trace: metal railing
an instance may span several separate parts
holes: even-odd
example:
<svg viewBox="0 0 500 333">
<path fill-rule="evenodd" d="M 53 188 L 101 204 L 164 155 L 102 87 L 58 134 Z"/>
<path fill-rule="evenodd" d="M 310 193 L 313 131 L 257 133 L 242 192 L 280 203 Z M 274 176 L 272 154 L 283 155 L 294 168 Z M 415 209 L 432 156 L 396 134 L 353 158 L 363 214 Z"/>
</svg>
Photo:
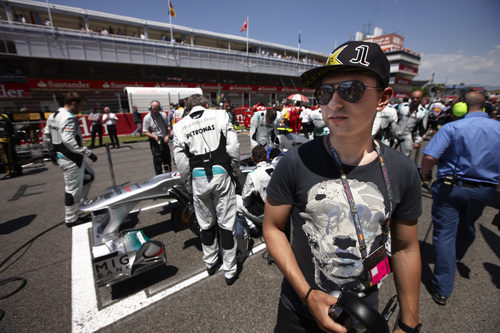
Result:
<svg viewBox="0 0 500 333">
<path fill-rule="evenodd" d="M 178 67 L 272 74 L 290 76 L 296 76 L 305 71 L 320 65 L 307 60 L 286 59 L 255 53 L 250 53 L 234 50 L 214 48 L 196 45 L 175 43 L 168 41 L 145 39 L 120 35 L 104 35 L 93 32 L 69 29 L 63 29 L 50 26 L 3 21 L 0 20 L 0 39 L 5 45 L 5 54 L 8 50 L 6 43 L 11 42 L 15 43 L 15 54 L 19 56 L 57 59 L 107 62 Z"/>
</svg>

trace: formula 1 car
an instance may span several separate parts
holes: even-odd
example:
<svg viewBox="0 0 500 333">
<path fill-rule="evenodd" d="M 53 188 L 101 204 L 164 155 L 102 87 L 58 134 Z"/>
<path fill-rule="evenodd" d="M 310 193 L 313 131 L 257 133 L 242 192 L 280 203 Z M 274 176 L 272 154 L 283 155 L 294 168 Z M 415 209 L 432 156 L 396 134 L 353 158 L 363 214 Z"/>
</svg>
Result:
<svg viewBox="0 0 500 333">
<path fill-rule="evenodd" d="M 133 208 L 142 200 L 162 198 L 166 199 L 164 208 L 165 212 L 172 212 L 173 218 L 178 219 L 184 217 L 187 223 L 196 223 L 192 206 L 189 202 L 189 196 L 183 188 L 179 172 L 172 172 L 158 175 L 147 181 L 128 186 L 119 187 L 101 196 L 86 201 L 81 207 L 81 211 L 92 213 L 92 252 L 95 281 L 97 286 L 107 286 L 126 279 L 166 263 L 165 247 L 161 242 L 149 239 L 141 230 L 126 230 L 120 231 L 120 227 Z M 197 231 L 197 227 L 193 225 L 192 229 Z"/>
<path fill-rule="evenodd" d="M 128 215 L 140 201 L 152 199 L 164 199 L 165 203 L 163 207 L 164 212 L 171 213 L 171 219 L 177 223 L 181 222 L 198 236 L 200 231 L 194 212 L 191 195 L 187 192 L 181 180 L 179 172 L 160 174 L 145 182 L 115 188 L 111 191 L 99 197 L 88 200 L 80 207 L 81 211 L 92 214 L 92 259 L 96 286 L 109 286 L 166 263 L 166 257 L 165 246 L 161 242 L 149 239 L 142 230 L 120 230 L 120 226 L 124 223 Z M 306 141 L 304 137 L 283 130 L 276 136 L 281 150 L 285 151 Z M 240 165 L 241 175 L 239 181 L 243 185 L 247 173 L 253 170 L 255 166 L 248 155 L 242 155 Z"/>
</svg>

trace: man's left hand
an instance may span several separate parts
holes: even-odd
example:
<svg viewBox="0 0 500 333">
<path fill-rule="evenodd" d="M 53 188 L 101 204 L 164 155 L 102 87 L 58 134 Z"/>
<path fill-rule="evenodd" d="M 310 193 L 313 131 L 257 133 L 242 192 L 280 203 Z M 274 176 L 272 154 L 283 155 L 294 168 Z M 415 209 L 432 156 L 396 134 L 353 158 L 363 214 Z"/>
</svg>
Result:
<svg viewBox="0 0 500 333">
<path fill-rule="evenodd" d="M 413 149 L 418 149 L 420 147 L 420 143 L 414 143 L 413 145 Z"/>
<path fill-rule="evenodd" d="M 169 139 L 169 138 L 168 134 L 167 136 L 165 136 L 163 141 L 166 143 L 168 143 Z"/>
</svg>

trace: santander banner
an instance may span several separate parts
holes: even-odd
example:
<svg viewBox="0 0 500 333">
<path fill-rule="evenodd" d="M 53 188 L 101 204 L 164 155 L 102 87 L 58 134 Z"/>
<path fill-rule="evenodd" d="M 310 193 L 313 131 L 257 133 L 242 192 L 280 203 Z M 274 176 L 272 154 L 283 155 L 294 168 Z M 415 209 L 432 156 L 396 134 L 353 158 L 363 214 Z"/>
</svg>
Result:
<svg viewBox="0 0 500 333">
<path fill-rule="evenodd" d="M 195 83 L 167 82 L 138 81 L 88 80 L 74 80 L 44 79 L 34 78 L 28 80 L 28 89 L 39 90 L 100 90 L 121 91 L 126 87 L 175 87 L 200 88 L 205 91 L 218 91 L 219 87 L 218 84 L 210 83 L 203 83 L 199 84 Z M 224 91 L 246 92 L 250 91 L 263 92 L 294 92 L 313 93 L 315 90 L 308 88 L 302 88 L 275 86 L 241 85 L 233 84 L 220 84 L 220 89 Z"/>
</svg>

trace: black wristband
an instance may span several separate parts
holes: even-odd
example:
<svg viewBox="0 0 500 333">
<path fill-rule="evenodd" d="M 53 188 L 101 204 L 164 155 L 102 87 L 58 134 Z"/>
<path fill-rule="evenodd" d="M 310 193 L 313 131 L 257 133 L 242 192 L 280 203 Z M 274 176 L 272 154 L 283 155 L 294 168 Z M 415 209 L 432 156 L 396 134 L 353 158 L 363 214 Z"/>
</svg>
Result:
<svg viewBox="0 0 500 333">
<path fill-rule="evenodd" d="M 304 298 L 303 302 L 302 302 L 304 306 L 307 306 L 307 300 L 310 294 L 314 288 L 312 287 L 310 287 Z"/>
<path fill-rule="evenodd" d="M 420 322 L 415 328 L 410 327 L 403 322 L 401 318 L 399 318 L 398 321 L 398 325 L 400 329 L 407 333 L 419 333 L 421 329 L 422 325 Z"/>
</svg>

